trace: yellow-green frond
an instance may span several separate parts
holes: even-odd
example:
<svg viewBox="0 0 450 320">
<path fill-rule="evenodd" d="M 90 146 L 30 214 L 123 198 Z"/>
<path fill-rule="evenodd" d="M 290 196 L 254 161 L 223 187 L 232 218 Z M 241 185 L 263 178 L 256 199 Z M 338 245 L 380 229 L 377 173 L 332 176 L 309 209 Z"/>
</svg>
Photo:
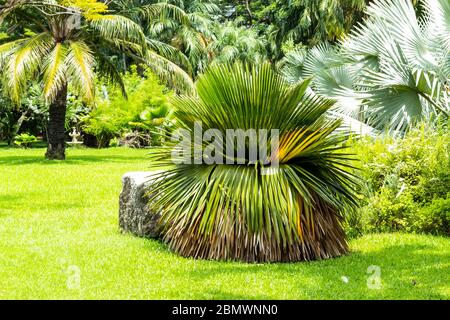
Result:
<svg viewBox="0 0 450 320">
<path fill-rule="evenodd" d="M 187 72 L 177 65 L 171 61 L 152 51 L 148 51 L 146 57 L 145 62 L 153 71 L 157 75 L 165 82 L 171 86 L 175 86 L 184 92 L 189 94 L 194 92 L 194 83 L 192 79 Z"/>
<path fill-rule="evenodd" d="M 65 44 L 57 43 L 53 51 L 49 54 L 44 62 L 44 75 L 43 80 L 44 86 L 43 90 L 44 98 L 49 102 L 53 101 L 58 91 L 67 81 L 66 77 L 67 73 L 66 59 L 68 50 Z"/>
<path fill-rule="evenodd" d="M 71 83 L 87 101 L 94 101 L 95 85 L 94 81 L 95 77 L 94 72 L 94 57 L 86 43 L 79 41 L 70 41 L 66 60 L 67 64 L 67 68 Z"/>
<path fill-rule="evenodd" d="M 113 42 L 117 40 L 121 40 L 124 42 L 129 42 L 133 44 L 137 44 L 144 48 L 146 43 L 144 34 L 140 25 L 129 19 L 123 16 L 117 15 L 104 15 L 92 20 L 91 24 L 94 29 L 99 33 L 101 37 L 110 42 Z"/>
<path fill-rule="evenodd" d="M 6 90 L 14 101 L 19 102 L 26 85 L 27 81 L 34 78 L 36 75 L 37 70 L 39 70 L 40 64 L 51 49 L 51 48 L 54 43 L 52 37 L 47 33 L 42 33 L 32 37 L 15 47 L 7 60 L 6 70 L 5 74 L 6 80 Z"/>
<path fill-rule="evenodd" d="M 19 46 L 28 40 L 27 38 L 24 38 L 20 39 L 5 43 L 0 45 L 0 66 L 3 70 L 4 65 L 6 64 L 8 59 L 10 56 L 17 48 Z"/>
<path fill-rule="evenodd" d="M 164 2 L 154 3 L 155 4 L 146 5 L 141 7 L 141 12 L 144 17 L 150 20 L 157 18 L 163 19 L 164 18 L 169 18 L 174 20 L 183 24 L 190 24 L 188 13 L 187 15 L 184 10 L 177 6 L 169 3 Z"/>
</svg>

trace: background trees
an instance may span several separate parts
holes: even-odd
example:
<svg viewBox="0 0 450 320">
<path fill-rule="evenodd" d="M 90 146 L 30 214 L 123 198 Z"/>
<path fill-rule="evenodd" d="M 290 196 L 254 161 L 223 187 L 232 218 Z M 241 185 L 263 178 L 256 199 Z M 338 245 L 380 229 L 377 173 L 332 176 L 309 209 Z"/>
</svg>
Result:
<svg viewBox="0 0 450 320">
<path fill-rule="evenodd" d="M 166 0 L 123 1 L 50 0 L 36 3 L 23 0 L 10 7 L 2 6 L 2 13 L 5 18 L 0 27 L 1 58 L 6 68 L 16 49 L 41 33 L 49 33 L 51 40 L 47 43 L 39 37 L 34 40 L 42 44 L 29 52 L 16 71 L 4 73 L 4 111 L 7 105 L 24 107 L 24 98 L 31 94 L 25 90 L 38 83 L 45 97 L 42 103 L 44 109 L 57 98 L 57 91 L 67 81 L 70 98 L 88 109 L 96 109 L 96 102 L 92 98 L 98 88 L 109 90 L 108 82 L 116 83 L 125 91 L 119 77 L 136 64 L 141 64 L 137 71 L 142 77 L 147 67 L 170 89 L 177 93 L 192 93 L 195 81 L 209 66 L 240 61 L 245 63 L 258 64 L 268 60 L 292 83 L 311 77 L 314 91 L 337 102 L 329 113 L 342 118 L 359 131 L 368 132 L 388 127 L 393 132 L 404 132 L 415 119 L 445 117 L 448 113 L 449 52 L 448 3 L 443 0 L 401 0 L 372 2 L 361 0 L 296 0 L 292 1 L 240 0 Z M 77 79 L 84 74 L 74 66 L 69 68 L 65 59 L 71 51 L 69 41 L 82 41 L 86 46 L 83 55 L 89 81 Z M 69 31 L 59 47 L 57 28 L 49 28 L 56 21 L 77 22 L 77 10 L 81 12 L 80 18 L 81 28 Z M 107 2 L 110 12 L 122 17 L 111 19 L 104 11 Z M 63 135 L 61 114 L 58 119 L 60 142 Z M 42 131 L 56 132 L 55 128 L 44 123 Z M 104 86 L 88 84 L 96 77 Z M 26 108 L 32 117 L 36 108 Z M 25 24 L 20 22 L 25 15 L 29 18 Z M 15 64 L 9 63 L 9 70 L 15 69 Z M 76 11 L 62 12 L 65 7 Z M 54 81 L 47 81 L 49 74 Z M 54 74 L 48 71 L 52 65 Z"/>
<path fill-rule="evenodd" d="M 394 131 L 405 131 L 412 123 L 423 118 L 430 120 L 440 115 L 447 119 L 450 111 L 448 83 L 450 76 L 449 20 L 444 17 L 450 17 L 450 4 L 444 0 L 429 0 L 423 2 L 422 16 L 418 17 L 412 2 L 404 0 L 374 2 L 367 8 L 368 16 L 363 23 L 354 28 L 349 36 L 342 40 L 338 46 L 322 44 L 310 50 L 299 49 L 289 53 L 280 64 L 283 72 L 287 78 L 294 82 L 310 76 L 314 77 L 313 86 L 318 93 L 337 101 L 338 111 L 352 116 L 376 128 Z"/>
<path fill-rule="evenodd" d="M 369 0 L 296 0 L 292 1 L 278 0 L 227 0 L 222 2 L 225 18 L 238 21 L 245 26 L 254 28 L 260 35 L 264 35 L 268 41 L 266 46 L 272 61 L 282 58 L 282 45 L 287 42 L 309 46 L 315 45 L 322 41 L 334 42 L 343 37 L 349 31 L 352 26 L 362 19 L 364 10 Z"/>
<path fill-rule="evenodd" d="M 170 95 L 166 88 L 158 82 L 155 76 L 147 69 L 143 75 L 138 74 L 136 67 L 132 67 L 130 71 L 124 74 L 123 80 L 127 93 L 127 98 L 123 96 L 118 88 L 111 85 L 98 89 L 99 93 L 96 98 L 96 107 L 80 119 L 79 128 L 84 132 L 96 138 L 92 146 L 103 147 L 124 145 L 131 147 L 143 147 L 160 144 L 161 138 L 157 132 L 169 130 L 171 125 L 170 116 L 171 112 L 168 101 Z"/>
</svg>

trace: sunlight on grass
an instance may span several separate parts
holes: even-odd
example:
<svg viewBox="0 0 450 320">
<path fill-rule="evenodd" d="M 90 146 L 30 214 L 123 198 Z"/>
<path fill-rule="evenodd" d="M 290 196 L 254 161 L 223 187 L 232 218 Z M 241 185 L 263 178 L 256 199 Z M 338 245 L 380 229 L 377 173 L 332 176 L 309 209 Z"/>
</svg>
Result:
<svg viewBox="0 0 450 320">
<path fill-rule="evenodd" d="M 166 246 L 157 241 L 142 239 L 120 233 L 118 229 L 118 197 L 121 187 L 121 177 L 125 172 L 146 170 L 148 166 L 147 150 L 117 149 L 96 150 L 92 149 L 68 150 L 66 162 L 50 162 L 43 159 L 44 149 L 22 150 L 1 148 L 0 156 L 0 299 L 245 299 L 442 299 L 450 299 L 450 239 L 432 236 L 393 234 L 370 235 L 351 241 L 352 254 L 336 259 L 303 263 L 279 264 L 246 264 L 231 262 L 198 261 L 179 257 L 168 251 Z M 381 289 L 377 290 L 367 288 L 367 269 L 371 264 L 381 267 Z M 79 286 L 72 286 L 71 281 L 79 270 Z M 348 284 L 341 280 L 342 275 L 348 277 Z"/>
</svg>

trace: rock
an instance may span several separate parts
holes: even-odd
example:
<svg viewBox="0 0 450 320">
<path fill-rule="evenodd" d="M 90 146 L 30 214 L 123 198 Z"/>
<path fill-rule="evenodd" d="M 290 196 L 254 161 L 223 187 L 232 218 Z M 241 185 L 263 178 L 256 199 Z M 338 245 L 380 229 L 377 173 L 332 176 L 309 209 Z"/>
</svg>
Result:
<svg viewBox="0 0 450 320">
<path fill-rule="evenodd" d="M 155 171 L 153 172 L 130 172 L 125 174 L 122 179 L 123 188 L 119 198 L 119 224 L 121 231 L 128 232 L 141 237 L 154 238 L 160 238 L 161 234 L 162 228 L 158 221 L 160 217 L 159 212 L 152 212 L 148 207 L 149 202 L 154 195 L 150 196 L 145 196 L 145 188 L 155 180 L 151 177 L 160 171 Z"/>
</svg>

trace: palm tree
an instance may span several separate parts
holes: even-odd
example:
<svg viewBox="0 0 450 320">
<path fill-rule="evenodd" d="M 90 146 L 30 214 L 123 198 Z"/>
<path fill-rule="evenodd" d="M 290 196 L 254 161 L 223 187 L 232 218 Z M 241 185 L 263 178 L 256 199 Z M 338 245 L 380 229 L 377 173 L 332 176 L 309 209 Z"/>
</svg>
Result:
<svg viewBox="0 0 450 320">
<path fill-rule="evenodd" d="M 119 14 L 127 17 L 142 26 L 146 39 L 146 44 L 149 49 L 147 58 L 144 62 L 170 87 L 178 91 L 186 91 L 188 92 L 193 90 L 193 78 L 195 77 L 197 61 L 201 50 L 201 45 L 198 43 L 180 46 L 178 38 L 180 34 L 191 35 L 190 41 L 202 40 L 203 36 L 198 29 L 204 30 L 197 25 L 197 21 L 201 20 L 203 29 L 206 22 L 197 17 L 203 15 L 196 11 L 192 12 L 186 10 L 196 10 L 196 8 L 187 8 L 183 5 L 183 1 L 175 4 L 163 1 L 159 2 L 152 0 L 112 0 L 109 6 Z"/>
<path fill-rule="evenodd" d="M 450 116 L 450 103 L 448 85 L 450 77 L 450 3 L 446 0 L 424 0 L 423 16 L 418 19 L 412 2 L 408 0 L 397 0 L 389 1 L 383 0 L 371 3 L 367 10 L 368 17 L 364 22 L 355 28 L 351 34 L 336 47 L 325 44 L 320 45 L 306 53 L 299 50 L 289 53 L 282 63 L 282 72 L 292 81 L 300 81 L 304 78 L 314 76 L 313 87 L 318 93 L 335 100 L 342 111 L 381 130 L 388 126 L 391 131 L 405 131 L 414 121 L 423 117 L 430 119 L 440 115 L 446 117 Z"/>
<path fill-rule="evenodd" d="M 341 125 L 341 121 L 324 116 L 333 103 L 326 99 L 306 93 L 309 80 L 290 86 L 272 70 L 272 66 L 266 63 L 250 68 L 237 64 L 233 66 L 219 64 L 210 68 L 199 79 L 196 85 L 197 96 L 181 96 L 174 98 L 176 125 L 191 137 L 195 130 L 197 121 L 201 121 L 202 129 L 205 134 L 212 129 L 216 133 L 206 142 L 195 141 L 188 149 L 169 146 L 154 151 L 152 155 L 152 167 L 169 169 L 155 176 L 156 183 L 149 187 L 148 194 L 158 194 L 150 205 L 162 212 L 161 222 L 165 227 L 165 239 L 174 251 L 184 256 L 209 259 L 234 259 L 251 262 L 313 260 L 338 256 L 347 252 L 347 247 L 340 222 L 344 211 L 356 204 L 353 191 L 357 181 L 348 170 L 350 156 L 343 151 L 349 133 L 335 130 Z M 271 131 L 270 136 L 258 131 L 255 140 L 272 147 L 279 138 L 279 146 L 265 156 L 263 152 L 254 160 L 250 155 L 250 151 L 254 146 L 249 140 L 237 145 L 232 141 L 232 154 L 216 147 L 212 153 L 211 146 L 224 141 L 228 129 L 256 130 L 265 129 Z M 207 160 L 199 162 L 198 150 L 203 151 Z M 232 160 L 232 164 L 221 164 L 220 159 Z M 237 153 L 241 147 L 245 147 L 245 155 Z M 272 133 L 272 129 L 279 129 L 279 135 Z M 212 156 L 218 161 L 210 162 Z"/>
<path fill-rule="evenodd" d="M 77 93 L 87 101 L 93 101 L 95 94 L 95 77 L 96 73 L 121 87 L 124 94 L 125 92 L 121 77 L 116 66 L 109 57 L 109 53 L 126 54 L 149 63 L 154 69 L 166 67 L 169 63 L 165 58 L 163 63 L 155 63 L 154 57 L 161 57 L 149 47 L 141 27 L 130 19 L 110 11 L 105 3 L 95 1 L 75 0 L 55 0 L 33 1 L 15 1 L 0 7 L 0 16 L 5 24 L 13 28 L 18 28 L 17 21 L 21 21 L 21 26 L 28 29 L 27 35 L 9 40 L 0 45 L 0 66 L 3 71 L 3 85 L 5 92 L 17 103 L 25 91 L 30 80 L 35 79 L 42 83 L 44 99 L 49 103 L 48 145 L 46 159 L 65 159 L 65 130 L 64 126 L 67 102 L 67 92 L 69 88 Z M 152 10 L 162 12 L 165 8 L 161 6 Z"/>
<path fill-rule="evenodd" d="M 216 35 L 216 39 L 208 45 L 208 50 L 212 56 L 212 64 L 219 63 L 232 63 L 237 61 L 254 64 L 262 63 L 267 57 L 266 46 L 266 42 L 264 38 L 260 37 L 255 29 L 239 26 L 232 22 L 228 22 L 217 26 Z"/>
<path fill-rule="evenodd" d="M 287 42 L 300 43 L 312 47 L 322 41 L 329 41 L 334 42 L 338 40 L 350 30 L 351 26 L 362 19 L 364 10 L 369 0 L 295 0 L 285 1 L 263 0 L 254 1 L 248 0 L 243 1 L 229 0 L 220 1 L 225 16 L 236 21 L 240 21 L 244 25 L 255 29 L 266 36 L 270 60 L 280 60 L 283 54 L 282 46 Z"/>
<path fill-rule="evenodd" d="M 220 9 L 215 0 L 170 0 L 168 3 L 179 8 L 181 20 L 174 14 L 157 17 L 150 22 L 146 31 L 149 38 L 161 40 L 177 48 L 187 56 L 192 67 L 192 72 L 194 77 L 199 73 L 203 73 L 209 63 L 210 57 L 209 52 L 207 49 L 209 44 L 215 40 L 215 33 L 217 25 L 216 17 L 220 15 Z"/>
</svg>

